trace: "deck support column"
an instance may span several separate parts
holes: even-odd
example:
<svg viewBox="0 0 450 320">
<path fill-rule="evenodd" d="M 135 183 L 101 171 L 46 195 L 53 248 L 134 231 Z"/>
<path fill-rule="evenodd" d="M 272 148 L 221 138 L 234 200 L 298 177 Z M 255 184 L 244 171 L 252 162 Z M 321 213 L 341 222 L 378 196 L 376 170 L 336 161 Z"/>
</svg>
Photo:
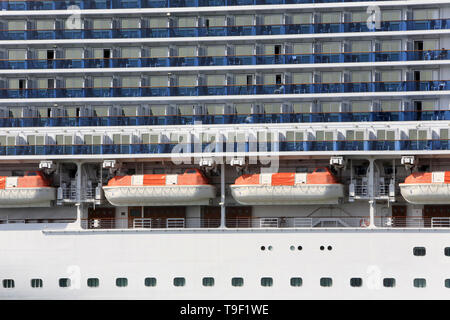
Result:
<svg viewBox="0 0 450 320">
<path fill-rule="evenodd" d="M 222 163 L 221 166 L 221 198 L 220 203 L 221 211 L 220 228 L 225 228 L 226 226 L 225 217 L 226 213 L 225 202 L 225 163 Z"/>
<path fill-rule="evenodd" d="M 375 187 L 374 178 L 375 174 L 374 169 L 374 159 L 370 157 L 369 162 L 369 177 L 368 182 L 369 204 L 369 228 L 375 228 L 375 213 L 376 209 L 375 192 Z"/>
<path fill-rule="evenodd" d="M 82 191 L 81 187 L 82 181 L 82 162 L 80 161 L 76 163 L 77 165 L 76 184 L 76 198 L 77 218 L 76 224 L 81 230 L 82 226 L 83 212 L 83 208 L 81 192 Z"/>
</svg>

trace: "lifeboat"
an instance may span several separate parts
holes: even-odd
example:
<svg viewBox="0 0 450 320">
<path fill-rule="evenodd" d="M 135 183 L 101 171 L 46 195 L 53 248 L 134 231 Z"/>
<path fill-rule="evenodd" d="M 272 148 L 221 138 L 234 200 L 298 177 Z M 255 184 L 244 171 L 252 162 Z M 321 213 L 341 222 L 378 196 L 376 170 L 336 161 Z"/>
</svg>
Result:
<svg viewBox="0 0 450 320">
<path fill-rule="evenodd" d="M 215 197 L 215 187 L 209 184 L 205 176 L 198 169 L 188 169 L 182 174 L 153 174 L 137 175 L 117 176 L 111 179 L 106 186 L 103 187 L 105 196 L 110 203 L 116 206 L 142 206 L 177 205 L 188 205 L 209 204 L 210 199 Z"/>
<path fill-rule="evenodd" d="M 408 202 L 414 204 L 450 204 L 450 171 L 446 171 L 444 172 L 416 172 L 407 177 L 404 183 L 399 184 L 401 193 L 404 199 Z"/>
<path fill-rule="evenodd" d="M 237 202 L 244 205 L 300 205 L 323 204 L 337 204 L 343 196 L 343 185 L 338 182 L 330 171 L 326 168 L 318 168 L 312 173 L 290 173 L 256 174 L 244 175 L 236 179 L 235 184 L 230 186 L 232 195 Z"/>
<path fill-rule="evenodd" d="M 0 208 L 23 207 L 49 207 L 52 201 L 56 199 L 56 189 L 50 185 L 50 181 L 45 178 L 41 172 L 35 171 L 29 171 L 23 176 L 0 176 Z"/>
</svg>

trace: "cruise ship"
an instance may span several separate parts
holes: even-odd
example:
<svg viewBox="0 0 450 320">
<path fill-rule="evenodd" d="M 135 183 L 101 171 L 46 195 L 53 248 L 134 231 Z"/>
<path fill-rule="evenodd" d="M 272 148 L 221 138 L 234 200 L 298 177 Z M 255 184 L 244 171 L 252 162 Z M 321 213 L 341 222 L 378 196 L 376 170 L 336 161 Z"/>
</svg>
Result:
<svg viewBox="0 0 450 320">
<path fill-rule="evenodd" d="M 0 299 L 243 299 L 450 299 L 450 0 L 353 1 L 349 0 L 1 0 L 0 10 Z"/>
</svg>

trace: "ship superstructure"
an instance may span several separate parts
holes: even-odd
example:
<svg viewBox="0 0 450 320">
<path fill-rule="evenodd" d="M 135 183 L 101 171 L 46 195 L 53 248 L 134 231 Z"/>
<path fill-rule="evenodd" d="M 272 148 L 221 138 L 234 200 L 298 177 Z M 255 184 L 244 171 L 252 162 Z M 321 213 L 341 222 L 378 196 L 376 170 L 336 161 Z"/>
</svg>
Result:
<svg viewBox="0 0 450 320">
<path fill-rule="evenodd" d="M 25 1 L 0 1 L 0 261 L 0 298 L 234 298 L 250 299 L 257 298 L 450 298 L 450 107 L 450 0 L 359 1 L 355 0 L 147 0 Z"/>
</svg>

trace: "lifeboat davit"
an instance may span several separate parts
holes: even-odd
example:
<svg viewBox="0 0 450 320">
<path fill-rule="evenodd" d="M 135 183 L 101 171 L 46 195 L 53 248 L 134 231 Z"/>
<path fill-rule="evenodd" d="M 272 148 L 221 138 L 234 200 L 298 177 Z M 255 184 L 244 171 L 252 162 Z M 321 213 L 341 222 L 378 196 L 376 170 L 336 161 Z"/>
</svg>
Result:
<svg viewBox="0 0 450 320">
<path fill-rule="evenodd" d="M 56 189 L 52 187 L 50 181 L 45 178 L 41 172 L 35 171 L 29 171 L 23 176 L 0 176 L 0 208 L 23 207 L 49 207 L 52 201 L 56 199 Z"/>
<path fill-rule="evenodd" d="M 205 176 L 198 169 L 188 169 L 182 174 L 153 174 L 137 175 L 117 176 L 111 179 L 106 186 L 103 187 L 105 196 L 110 203 L 116 206 L 142 206 L 177 205 L 188 205 L 209 204 L 210 199 L 215 197 L 215 187 L 209 184 Z"/>
<path fill-rule="evenodd" d="M 230 186 L 232 195 L 237 202 L 244 205 L 300 205 L 323 204 L 337 204 L 343 196 L 343 185 L 339 183 L 330 171 L 326 168 L 318 168 L 312 173 L 280 173 L 258 174 L 243 175 L 235 180 L 235 184 Z"/>
<path fill-rule="evenodd" d="M 416 172 L 407 177 L 404 183 L 399 184 L 402 196 L 408 202 L 414 204 L 450 204 L 450 171 L 443 172 Z"/>
</svg>

